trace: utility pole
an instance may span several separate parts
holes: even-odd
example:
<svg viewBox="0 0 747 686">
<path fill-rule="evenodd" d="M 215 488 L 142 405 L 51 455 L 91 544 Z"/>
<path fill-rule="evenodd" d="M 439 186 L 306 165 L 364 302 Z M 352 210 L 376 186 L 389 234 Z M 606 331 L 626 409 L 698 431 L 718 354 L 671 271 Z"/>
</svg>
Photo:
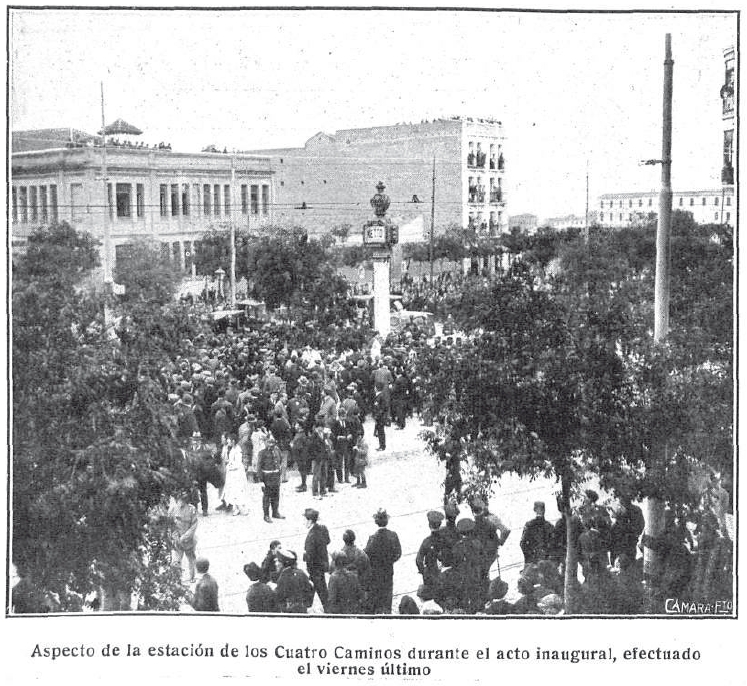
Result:
<svg viewBox="0 0 747 686">
<path fill-rule="evenodd" d="M 235 156 L 231 157 L 231 183 L 230 187 L 231 201 L 229 216 L 230 240 L 230 301 L 231 309 L 234 309 L 236 298 L 236 257 L 235 234 L 235 223 L 234 219 L 235 207 L 234 197 L 235 179 Z"/>
<path fill-rule="evenodd" d="M 663 92 L 662 157 L 661 161 L 662 169 L 656 244 L 656 259 L 654 320 L 654 343 L 661 344 L 666 339 L 669 328 L 670 271 L 670 245 L 672 202 L 671 175 L 672 104 L 673 84 L 673 63 L 671 45 L 671 33 L 665 35 L 664 83 Z M 649 496 L 646 500 L 646 527 L 645 534 L 655 538 L 662 533 L 664 525 L 664 503 L 659 497 Z M 648 546 L 644 546 L 644 577 L 650 585 L 658 570 L 659 556 Z M 654 451 L 661 450 L 663 454 L 653 454 L 653 478 L 661 478 L 668 448 L 666 441 L 661 445 L 654 445 Z M 652 600 L 652 589 L 649 593 L 649 600 Z"/>
<path fill-rule="evenodd" d="M 102 168 L 104 208 L 104 257 L 103 261 L 104 283 L 111 283 L 113 280 L 111 264 L 111 224 L 107 172 L 107 145 L 105 129 L 106 129 L 105 118 L 103 81 L 100 82 L 101 96 L 101 110 L 102 132 L 103 145 L 102 148 Z"/>
<path fill-rule="evenodd" d="M 589 240 L 589 222 L 588 224 L 589 216 L 589 177 L 588 158 L 586 164 L 586 201 L 585 218 L 584 239 L 587 244 Z"/>
<path fill-rule="evenodd" d="M 430 279 L 431 286 L 433 284 L 434 274 L 434 256 L 433 252 L 434 244 L 434 232 L 435 210 L 435 193 L 436 171 L 436 159 L 434 154 L 433 161 L 432 188 L 431 219 L 429 242 Z"/>
</svg>

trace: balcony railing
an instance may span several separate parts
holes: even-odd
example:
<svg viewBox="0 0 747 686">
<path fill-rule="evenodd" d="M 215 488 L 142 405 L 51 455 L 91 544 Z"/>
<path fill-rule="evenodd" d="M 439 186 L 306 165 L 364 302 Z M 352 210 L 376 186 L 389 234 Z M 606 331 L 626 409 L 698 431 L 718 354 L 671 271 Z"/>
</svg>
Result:
<svg viewBox="0 0 747 686">
<path fill-rule="evenodd" d="M 470 188 L 468 195 L 468 202 L 476 204 L 484 204 L 486 195 L 484 190 L 481 188 Z"/>
<path fill-rule="evenodd" d="M 490 193 L 490 203 L 504 203 L 505 199 L 502 190 L 496 190 Z"/>
</svg>

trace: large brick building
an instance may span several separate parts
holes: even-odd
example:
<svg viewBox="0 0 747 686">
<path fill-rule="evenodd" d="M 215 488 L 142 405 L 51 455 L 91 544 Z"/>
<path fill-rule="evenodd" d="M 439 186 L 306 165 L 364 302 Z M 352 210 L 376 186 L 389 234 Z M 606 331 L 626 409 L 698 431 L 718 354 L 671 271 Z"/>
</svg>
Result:
<svg viewBox="0 0 747 686">
<path fill-rule="evenodd" d="M 389 213 L 395 221 L 405 224 L 420 219 L 426 233 L 430 230 L 431 202 L 435 161 L 435 228 L 437 232 L 452 224 L 464 227 L 471 225 L 484 232 L 500 233 L 508 229 L 505 182 L 504 135 L 501 121 L 475 118 L 450 118 L 411 124 L 403 124 L 337 131 L 334 135 L 319 132 L 308 139 L 303 148 L 253 149 L 250 153 L 271 156 L 271 168 L 275 173 L 276 222 L 303 226 L 311 233 L 327 232 L 336 225 L 351 224 L 355 232 L 371 215 L 369 200 L 378 181 L 383 181 L 391 201 Z"/>
<path fill-rule="evenodd" d="M 228 228 L 230 220 L 237 226 L 253 226 L 273 221 L 273 175 L 269 158 L 255 155 L 208 153 L 181 153 L 166 149 L 106 145 L 106 185 L 103 178 L 104 150 L 97 137 L 69 129 L 47 129 L 35 132 L 14 132 L 14 151 L 11 157 L 11 233 L 13 250 L 22 249 L 30 232 L 36 228 L 57 221 L 65 221 L 100 238 L 104 250 L 107 228 L 110 236 L 110 266 L 127 251 L 121 246 L 135 239 L 146 238 L 161 242 L 163 253 L 187 271 L 191 267 L 194 243 L 211 227 Z"/>
</svg>

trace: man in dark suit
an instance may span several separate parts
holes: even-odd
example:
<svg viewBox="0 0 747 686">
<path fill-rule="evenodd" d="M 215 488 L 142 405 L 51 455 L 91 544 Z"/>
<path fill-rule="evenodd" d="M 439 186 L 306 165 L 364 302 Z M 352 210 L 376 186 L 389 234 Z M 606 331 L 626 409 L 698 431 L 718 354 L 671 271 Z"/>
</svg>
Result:
<svg viewBox="0 0 747 686">
<path fill-rule="evenodd" d="M 393 586 L 393 565 L 401 556 L 402 552 L 400 542 L 396 533 L 387 529 L 389 517 L 385 510 L 381 509 L 374 515 L 374 521 L 380 529 L 369 538 L 365 551 L 369 558 L 371 565 L 371 579 L 369 603 L 369 611 L 373 614 L 391 614 L 392 610 Z"/>
<path fill-rule="evenodd" d="M 246 597 L 247 608 L 249 612 L 274 613 L 278 612 L 277 598 L 275 593 L 266 582 L 261 579 L 262 571 L 256 563 L 252 562 L 243 566 L 244 572 L 253 583 L 248 589 Z"/>
<path fill-rule="evenodd" d="M 525 564 L 535 563 L 549 557 L 553 544 L 554 526 L 545 519 L 545 503 L 537 500 L 532 507 L 536 516 L 525 524 L 520 542 L 520 546 L 524 555 Z"/>
<path fill-rule="evenodd" d="M 201 575 L 196 585 L 191 604 L 195 611 L 202 612 L 219 612 L 218 599 L 218 585 L 214 578 L 208 574 L 209 562 L 206 558 L 198 558 L 195 564 L 197 572 Z"/>
<path fill-rule="evenodd" d="M 308 532 L 305 543 L 304 559 L 310 579 L 325 611 L 327 611 L 328 599 L 328 592 L 325 575 L 329 570 L 329 559 L 327 549 L 330 539 L 327 527 L 318 523 L 319 511 L 308 507 L 303 514 L 307 520 Z"/>
<path fill-rule="evenodd" d="M 277 582 L 276 593 L 280 613 L 306 614 L 308 608 L 313 604 L 314 588 L 306 574 L 297 568 L 297 557 L 295 551 L 278 549 L 278 559 L 284 565 Z"/>
</svg>

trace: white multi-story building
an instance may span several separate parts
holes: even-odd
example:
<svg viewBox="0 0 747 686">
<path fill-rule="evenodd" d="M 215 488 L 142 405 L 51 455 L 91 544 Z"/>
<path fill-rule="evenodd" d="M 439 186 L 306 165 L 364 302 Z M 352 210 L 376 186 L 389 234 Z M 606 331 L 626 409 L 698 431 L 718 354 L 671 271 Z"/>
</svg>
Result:
<svg viewBox="0 0 747 686">
<path fill-rule="evenodd" d="M 401 224 L 417 222 L 428 232 L 430 228 L 435 163 L 435 227 L 437 231 L 454 224 L 464 227 L 469 226 L 484 234 L 497 234 L 508 230 L 505 177 L 504 134 L 502 122 L 474 117 L 453 117 L 428 121 L 336 131 L 333 135 L 320 132 L 308 139 L 303 148 L 279 148 L 248 151 L 272 157 L 271 168 L 274 172 L 277 203 L 276 218 L 278 222 L 304 226 L 310 232 L 326 232 L 338 224 L 351 224 L 356 231 L 371 215 L 369 200 L 378 181 L 383 181 L 391 201 L 389 215 Z"/>
<path fill-rule="evenodd" d="M 612 193 L 600 195 L 598 201 L 598 210 L 599 224 L 604 227 L 616 228 L 639 224 L 654 220 L 658 215 L 659 191 L 648 192 Z M 726 224 L 734 226 L 736 216 L 734 202 L 734 187 L 723 186 L 719 188 L 705 190 L 673 192 L 672 209 L 690 212 L 697 223 L 704 224 Z"/>
</svg>

